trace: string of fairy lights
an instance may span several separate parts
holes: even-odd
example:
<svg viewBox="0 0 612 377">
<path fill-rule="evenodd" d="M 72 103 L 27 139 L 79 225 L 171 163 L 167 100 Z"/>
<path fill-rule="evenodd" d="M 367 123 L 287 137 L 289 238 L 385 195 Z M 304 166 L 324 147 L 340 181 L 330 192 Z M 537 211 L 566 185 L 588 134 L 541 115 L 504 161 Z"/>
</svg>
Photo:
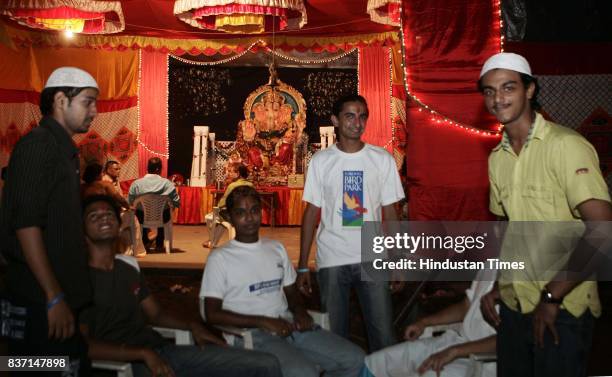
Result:
<svg viewBox="0 0 612 377">
<path fill-rule="evenodd" d="M 400 40 L 402 60 L 401 65 L 403 73 L 403 79 L 406 93 L 413 101 L 413 102 L 419 106 L 418 111 L 429 113 L 431 123 L 435 125 L 441 125 L 450 126 L 462 129 L 473 134 L 488 137 L 500 137 L 503 125 L 499 125 L 495 131 L 481 129 L 456 121 L 444 115 L 432 108 L 421 100 L 411 90 L 409 84 L 409 78 L 408 65 L 406 59 L 406 47 L 405 34 L 402 27 L 400 27 Z M 496 1 L 498 9 L 498 18 L 500 34 L 500 52 L 503 52 L 504 37 L 502 28 L 503 24 L 501 9 L 501 0 Z M 400 1 L 400 24 L 403 25 L 403 6 Z"/>
<path fill-rule="evenodd" d="M 327 64 L 343 58 L 356 52 L 358 48 L 356 47 L 336 55 L 319 59 L 302 59 L 283 54 L 276 51 L 268 46 L 265 41 L 259 39 L 251 44 L 243 51 L 231 57 L 215 61 L 207 62 L 195 61 L 171 54 L 167 54 L 166 61 L 166 69 L 169 70 L 169 59 L 170 57 L 184 63 L 199 66 L 211 66 L 229 63 L 241 57 L 250 52 L 255 46 L 260 45 L 269 53 L 281 58 L 300 64 Z M 137 135 L 136 139 L 139 145 L 143 147 L 148 152 L 154 155 L 165 158 L 169 158 L 169 140 L 168 136 L 169 126 L 169 110 L 167 105 L 165 112 L 165 152 L 156 151 L 148 147 L 141 139 L 140 94 L 137 100 Z M 140 93 L 142 74 L 142 57 L 141 50 L 139 50 L 138 83 L 138 93 Z M 167 70 L 166 87 L 166 93 L 168 99 L 169 97 L 169 87 L 168 83 L 169 75 Z"/>
<path fill-rule="evenodd" d="M 503 127 L 500 123 L 495 131 L 477 128 L 454 120 L 440 113 L 425 103 L 415 94 L 410 90 L 408 66 L 406 62 L 406 45 L 404 29 L 400 26 L 399 30 L 400 36 L 401 66 L 403 74 L 403 81 L 406 94 L 419 106 L 418 111 L 429 113 L 431 124 L 449 126 L 462 129 L 472 134 L 489 137 L 500 137 Z M 269 47 L 264 40 L 259 39 L 252 43 L 243 51 L 228 58 L 207 62 L 190 60 L 173 54 L 168 54 L 166 58 L 166 66 L 169 70 L 169 57 L 183 63 L 200 66 L 210 66 L 226 64 L 240 58 L 253 50 L 256 46 L 260 45 L 269 53 L 275 56 L 295 63 L 308 65 L 317 64 L 327 64 L 343 58 L 357 51 L 357 47 L 333 56 L 319 59 L 302 59 L 281 53 Z M 165 152 L 161 153 L 150 149 L 140 138 L 141 127 L 140 101 L 138 97 L 138 116 L 137 141 L 148 153 L 169 159 L 168 121 L 169 117 L 169 111 L 167 106 L 165 124 L 166 129 Z M 501 0 L 496 0 L 498 19 L 500 52 L 504 51 L 503 19 L 502 14 Z M 388 59 L 390 71 L 390 99 L 392 96 L 393 84 L 392 80 L 393 62 L 391 50 L 389 48 L 389 55 Z M 392 134 L 391 139 L 384 144 L 383 148 L 386 148 L 394 142 L 396 135 L 396 127 L 392 119 Z M 141 60 L 141 54 L 139 50 L 138 89 L 140 94 L 142 73 Z M 400 1 L 400 24 L 403 25 L 403 7 Z M 393 104 L 391 103 L 390 115 L 393 119 Z M 357 70 L 360 71 L 360 59 L 357 59 L 358 65 Z M 166 89 L 168 97 L 168 84 Z M 358 76 L 358 88 L 360 84 Z"/>
<path fill-rule="evenodd" d="M 184 58 L 170 53 L 169 56 L 183 63 L 199 66 L 211 66 L 229 63 L 240 58 L 250 52 L 255 46 L 260 45 L 265 49 L 265 51 L 275 56 L 295 63 L 308 65 L 317 64 L 327 64 L 343 58 L 357 51 L 357 47 L 336 55 L 319 59 L 301 59 L 278 52 L 268 46 L 268 44 L 263 40 L 259 39 L 251 44 L 242 52 L 228 58 L 207 62 L 196 61 Z"/>
</svg>

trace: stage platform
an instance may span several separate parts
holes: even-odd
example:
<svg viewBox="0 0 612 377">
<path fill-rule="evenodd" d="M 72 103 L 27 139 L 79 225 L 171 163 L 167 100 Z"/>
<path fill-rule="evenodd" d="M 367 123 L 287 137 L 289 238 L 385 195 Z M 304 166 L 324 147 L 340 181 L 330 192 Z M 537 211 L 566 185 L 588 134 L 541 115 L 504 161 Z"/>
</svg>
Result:
<svg viewBox="0 0 612 377">
<path fill-rule="evenodd" d="M 202 225 L 175 225 L 173 227 L 173 249 L 171 254 L 161 253 L 149 253 L 144 257 L 137 259 L 142 268 L 170 269 L 187 269 L 202 270 L 210 253 L 210 249 L 202 247 L 202 243 L 208 239 L 208 230 L 206 226 Z M 260 233 L 263 237 L 271 238 L 279 241 L 283 243 L 294 266 L 297 265 L 299 257 L 299 249 L 300 227 L 282 227 L 278 226 L 274 227 L 262 226 Z M 313 246 L 309 262 L 310 267 L 314 269 L 314 264 L 315 254 Z M 220 243 L 221 244 L 227 241 L 227 233 L 226 231 Z"/>
<path fill-rule="evenodd" d="M 303 188 L 292 188 L 284 186 L 258 186 L 257 190 L 266 195 L 262 208 L 262 224 L 268 224 L 272 223 L 271 211 L 274 216 L 274 225 L 281 226 L 297 226 L 301 225 L 302 216 L 305 208 L 305 204 L 302 200 Z M 211 186 L 201 187 L 177 186 L 178 193 L 181 201 L 181 206 L 175 212 L 173 219 L 175 224 L 188 225 L 196 225 L 205 223 L 204 217 L 208 213 L 212 211 L 213 204 L 219 199 L 219 194 L 223 192 L 218 190 Z"/>
</svg>

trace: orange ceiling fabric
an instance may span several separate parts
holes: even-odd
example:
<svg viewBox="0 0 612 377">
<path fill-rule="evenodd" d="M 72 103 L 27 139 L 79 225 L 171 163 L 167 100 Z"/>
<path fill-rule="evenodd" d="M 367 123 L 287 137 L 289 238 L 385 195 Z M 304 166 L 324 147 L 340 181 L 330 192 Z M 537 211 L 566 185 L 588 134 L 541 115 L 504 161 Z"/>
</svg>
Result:
<svg viewBox="0 0 612 377">
<path fill-rule="evenodd" d="M 0 43 L 0 54 L 3 58 L 3 62 L 0 66 L 0 77 L 2 77 L 1 89 L 41 92 L 44 87 L 44 81 L 54 69 L 63 66 L 74 66 L 85 70 L 92 74 L 97 80 L 100 88 L 100 100 L 127 98 L 136 96 L 138 91 L 137 79 L 138 75 L 138 51 L 129 51 L 123 52 L 117 51 L 85 50 L 77 48 L 63 48 L 59 54 L 56 48 L 28 48 L 13 50 Z"/>
<path fill-rule="evenodd" d="M 87 34 L 102 34 L 117 33 L 126 29 L 120 1 L 57 0 L 7 0 L 0 5 L 1 13 L 23 26 L 36 29 L 59 31 L 69 31 Z"/>
</svg>

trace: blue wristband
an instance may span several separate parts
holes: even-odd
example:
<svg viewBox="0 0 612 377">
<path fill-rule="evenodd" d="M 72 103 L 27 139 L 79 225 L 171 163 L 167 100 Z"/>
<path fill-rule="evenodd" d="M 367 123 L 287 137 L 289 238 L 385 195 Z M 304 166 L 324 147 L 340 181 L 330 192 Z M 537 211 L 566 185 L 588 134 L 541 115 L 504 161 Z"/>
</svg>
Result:
<svg viewBox="0 0 612 377">
<path fill-rule="evenodd" d="M 47 306 L 47 310 L 49 310 L 54 306 L 64 299 L 65 295 L 63 292 L 61 292 L 49 301 L 48 300 Z"/>
<path fill-rule="evenodd" d="M 298 268 L 297 271 L 297 273 L 302 273 L 309 272 L 309 268 Z"/>
</svg>

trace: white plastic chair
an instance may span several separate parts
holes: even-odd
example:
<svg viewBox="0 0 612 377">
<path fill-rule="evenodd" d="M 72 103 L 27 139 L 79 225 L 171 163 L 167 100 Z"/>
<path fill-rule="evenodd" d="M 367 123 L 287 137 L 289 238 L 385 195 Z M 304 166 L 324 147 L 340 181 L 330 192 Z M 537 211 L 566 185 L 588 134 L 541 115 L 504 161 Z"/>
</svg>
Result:
<svg viewBox="0 0 612 377">
<path fill-rule="evenodd" d="M 244 349 L 248 349 L 252 350 L 254 347 L 252 331 L 254 329 L 248 328 L 243 328 L 228 326 L 216 325 L 215 327 L 222 331 L 226 335 L 232 335 L 243 339 Z M 307 310 L 313 319 L 314 323 L 318 325 L 323 329 L 330 330 L 329 314 L 311 310 Z M 203 319 L 205 320 L 205 309 L 204 305 L 205 299 L 204 297 L 200 297 L 200 312 Z"/>
<path fill-rule="evenodd" d="M 218 227 L 222 227 L 228 231 L 228 240 L 232 240 L 235 236 L 235 229 L 230 222 L 226 221 L 221 215 L 221 211 L 220 207 L 215 206 L 212 211 L 207 217 L 207 224 L 209 232 L 209 239 L 211 242 L 211 248 L 216 247 L 220 240 L 224 230 L 218 231 Z"/>
<path fill-rule="evenodd" d="M 167 254 L 171 253 L 172 247 L 172 215 L 166 224 L 163 221 L 163 215 L 164 209 L 168 208 L 171 213 L 173 207 L 172 202 L 168 196 L 166 196 L 155 194 L 145 194 L 135 199 L 134 203 L 134 207 L 143 211 L 144 215 L 141 227 L 151 229 L 155 229 L 163 227 L 164 231 L 164 247 Z"/>
<path fill-rule="evenodd" d="M 92 360 L 92 368 L 117 372 L 117 377 L 133 377 L 133 372 L 131 364 L 132 363 L 126 362 L 103 360 Z M 160 333 L 165 338 L 174 339 L 176 345 L 193 345 L 194 341 L 190 331 L 184 330 L 158 327 L 154 327 L 154 330 Z"/>
<path fill-rule="evenodd" d="M 472 360 L 472 368 L 466 373 L 466 377 L 482 377 L 484 370 L 484 364 L 498 361 L 497 360 L 496 353 L 474 353 L 469 356 L 470 360 Z M 439 335 L 439 334 L 449 330 L 458 332 L 462 326 L 461 322 L 451 323 L 451 324 L 431 326 L 425 327 L 424 331 L 420 338 L 428 338 Z"/>
</svg>

